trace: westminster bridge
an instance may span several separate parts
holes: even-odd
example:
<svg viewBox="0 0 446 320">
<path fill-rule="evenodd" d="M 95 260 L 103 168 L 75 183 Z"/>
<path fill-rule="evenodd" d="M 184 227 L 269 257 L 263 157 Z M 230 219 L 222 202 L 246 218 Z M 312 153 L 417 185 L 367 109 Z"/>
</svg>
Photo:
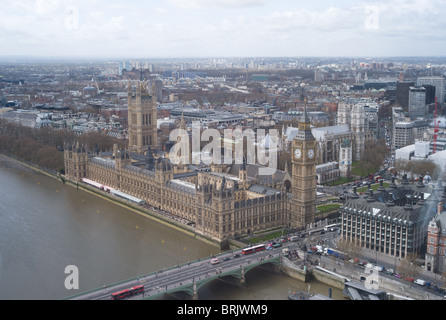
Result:
<svg viewBox="0 0 446 320">
<path fill-rule="evenodd" d="M 140 288 L 140 292 L 132 295 L 123 297 L 123 299 L 133 300 L 150 299 L 161 299 L 166 296 L 171 296 L 183 299 L 198 299 L 198 292 L 201 287 L 213 281 L 222 281 L 241 286 L 245 286 L 245 274 L 254 268 L 263 266 L 278 271 L 280 267 L 282 259 L 282 252 L 281 247 L 245 255 L 241 254 L 241 250 L 224 253 L 217 256 L 199 260 L 176 266 L 138 277 L 102 287 L 66 298 L 68 300 L 108 300 L 112 299 L 112 294 L 130 289 L 136 287 Z M 217 259 L 217 261 L 211 262 L 213 259 Z"/>
</svg>

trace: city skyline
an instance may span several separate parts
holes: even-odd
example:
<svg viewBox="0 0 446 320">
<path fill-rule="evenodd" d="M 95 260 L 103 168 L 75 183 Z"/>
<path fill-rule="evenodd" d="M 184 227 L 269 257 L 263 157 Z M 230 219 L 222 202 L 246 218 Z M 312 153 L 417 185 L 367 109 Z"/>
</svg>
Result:
<svg viewBox="0 0 446 320">
<path fill-rule="evenodd" d="M 349 1 L 335 2 L 324 0 L 311 3 L 288 0 L 273 1 L 263 0 L 219 0 L 209 1 L 201 0 L 131 1 L 79 0 L 16 0 L 3 8 L 0 14 L 0 39 L 5 45 L 0 56 L 65 57 L 95 57 L 126 58 L 233 57 L 335 56 L 349 57 L 354 56 L 443 56 L 446 48 L 443 36 L 446 26 L 440 17 L 446 13 L 446 4 L 439 0 L 401 0 L 366 2 Z"/>
</svg>

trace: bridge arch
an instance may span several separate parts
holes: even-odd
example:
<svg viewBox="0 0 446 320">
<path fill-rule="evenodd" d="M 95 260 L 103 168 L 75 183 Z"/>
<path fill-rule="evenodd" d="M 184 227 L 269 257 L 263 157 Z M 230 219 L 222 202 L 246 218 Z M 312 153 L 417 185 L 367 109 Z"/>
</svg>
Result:
<svg viewBox="0 0 446 320">
<path fill-rule="evenodd" d="M 154 299 L 171 294 L 172 296 L 176 293 L 185 293 L 193 299 L 198 299 L 198 293 L 201 288 L 214 282 L 221 281 L 234 285 L 245 286 L 245 274 L 256 268 L 268 265 L 272 266 L 274 268 L 280 267 L 281 261 L 279 256 L 266 259 L 254 259 L 246 264 L 240 264 L 240 267 L 224 272 L 222 271 L 212 272 L 207 276 L 199 278 L 187 283 L 181 284 L 176 287 L 164 290 L 160 290 L 159 294 L 152 294 L 146 298 L 149 299 Z"/>
</svg>

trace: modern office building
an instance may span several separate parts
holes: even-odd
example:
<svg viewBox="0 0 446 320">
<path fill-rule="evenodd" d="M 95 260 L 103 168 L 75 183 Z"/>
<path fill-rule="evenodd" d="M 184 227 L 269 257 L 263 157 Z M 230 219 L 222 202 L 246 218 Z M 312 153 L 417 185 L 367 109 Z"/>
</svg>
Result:
<svg viewBox="0 0 446 320">
<path fill-rule="evenodd" d="M 435 103 L 435 95 L 436 89 L 435 91 L 435 86 L 427 84 L 424 84 L 421 86 L 425 88 L 426 96 L 425 104 L 427 105 Z"/>
<path fill-rule="evenodd" d="M 414 144 L 416 140 L 422 140 L 425 132 L 428 128 L 428 122 L 424 120 L 414 120 L 412 121 L 408 118 L 406 118 L 405 121 L 397 121 L 393 123 L 393 136 L 392 134 L 393 142 L 393 148 L 398 149 L 408 145 Z"/>
<path fill-rule="evenodd" d="M 400 104 L 404 111 L 408 111 L 409 97 L 409 89 L 410 87 L 415 85 L 415 82 L 411 81 L 398 81 L 396 85 L 396 98 L 398 103 Z"/>
<path fill-rule="evenodd" d="M 409 99 L 408 106 L 409 118 L 414 119 L 418 117 L 423 117 L 427 114 L 426 101 L 426 89 L 422 86 L 413 86 L 409 88 Z"/>
<path fill-rule="evenodd" d="M 417 84 L 418 86 L 427 85 L 431 85 L 435 87 L 435 95 L 437 98 L 438 103 L 443 104 L 445 100 L 444 99 L 445 87 L 444 89 L 445 84 L 444 79 L 442 76 L 426 76 L 424 77 L 418 77 L 417 80 Z"/>
<path fill-rule="evenodd" d="M 435 215 L 437 210 L 438 198 L 432 187 L 420 183 L 412 185 L 405 181 L 400 185 L 396 185 L 394 179 L 391 184 L 385 188 L 382 182 L 379 188 L 375 191 L 369 188 L 367 192 L 363 195 L 358 194 L 355 188 L 340 209 L 341 215 L 341 232 L 342 238 L 361 247 L 375 251 L 379 254 L 389 255 L 398 258 L 404 258 L 410 255 L 423 256 L 426 251 L 426 242 L 429 223 Z"/>
</svg>

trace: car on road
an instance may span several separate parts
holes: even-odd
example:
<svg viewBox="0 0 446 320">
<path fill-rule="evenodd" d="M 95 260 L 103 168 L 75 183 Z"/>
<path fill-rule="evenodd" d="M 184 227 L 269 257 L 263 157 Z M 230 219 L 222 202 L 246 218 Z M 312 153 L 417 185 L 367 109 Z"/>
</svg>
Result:
<svg viewBox="0 0 446 320">
<path fill-rule="evenodd" d="M 220 261 L 216 258 L 212 259 L 211 259 L 210 263 L 213 265 L 220 263 L 218 262 Z"/>
<path fill-rule="evenodd" d="M 230 260 L 230 257 L 224 257 L 223 261 L 227 261 Z"/>
<path fill-rule="evenodd" d="M 234 254 L 234 256 L 232 257 L 236 258 L 240 257 L 240 254 Z"/>
<path fill-rule="evenodd" d="M 401 275 L 397 273 L 395 273 L 394 276 L 398 278 L 401 278 Z"/>
<path fill-rule="evenodd" d="M 374 269 L 375 270 L 379 272 L 382 272 L 386 269 L 382 266 L 375 266 Z"/>
<path fill-rule="evenodd" d="M 392 269 L 386 269 L 384 272 L 389 275 L 393 275 L 394 274 L 394 270 Z"/>
<path fill-rule="evenodd" d="M 426 281 L 421 279 L 417 279 L 413 281 L 414 283 L 420 285 L 420 286 L 424 286 L 426 285 Z"/>
</svg>

